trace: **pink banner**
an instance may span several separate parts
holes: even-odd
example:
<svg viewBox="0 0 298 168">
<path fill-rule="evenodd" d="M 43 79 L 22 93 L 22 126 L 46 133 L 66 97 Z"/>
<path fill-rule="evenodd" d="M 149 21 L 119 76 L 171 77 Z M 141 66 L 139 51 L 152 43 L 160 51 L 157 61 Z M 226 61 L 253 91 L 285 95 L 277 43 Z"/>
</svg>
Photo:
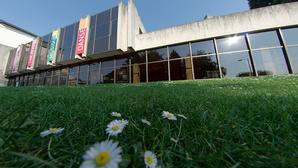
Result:
<svg viewBox="0 0 298 168">
<path fill-rule="evenodd" d="M 36 47 L 37 38 L 36 40 L 35 38 L 32 42 L 31 48 L 29 56 L 29 59 L 27 64 L 27 68 L 30 68 L 32 65 L 34 54 Z"/>
<path fill-rule="evenodd" d="M 16 53 L 14 59 L 12 70 L 12 72 L 15 72 L 18 67 L 19 61 L 20 51 L 20 47 L 19 45 L 16 51 Z"/>
<path fill-rule="evenodd" d="M 76 55 L 84 53 L 85 42 L 86 36 L 86 32 L 87 28 L 82 28 L 84 29 L 80 29 L 78 33 L 77 46 L 76 51 Z"/>
</svg>

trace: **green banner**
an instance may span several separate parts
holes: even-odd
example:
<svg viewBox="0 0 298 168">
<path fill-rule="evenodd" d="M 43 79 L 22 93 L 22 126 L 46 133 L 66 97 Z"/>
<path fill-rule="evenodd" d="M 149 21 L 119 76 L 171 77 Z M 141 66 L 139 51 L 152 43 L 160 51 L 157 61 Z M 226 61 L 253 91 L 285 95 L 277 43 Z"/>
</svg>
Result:
<svg viewBox="0 0 298 168">
<path fill-rule="evenodd" d="M 49 53 L 48 58 L 48 62 L 52 62 L 53 61 L 53 57 L 56 46 L 57 38 L 57 32 L 59 31 L 56 30 L 54 31 L 53 31 L 51 40 Z"/>
</svg>

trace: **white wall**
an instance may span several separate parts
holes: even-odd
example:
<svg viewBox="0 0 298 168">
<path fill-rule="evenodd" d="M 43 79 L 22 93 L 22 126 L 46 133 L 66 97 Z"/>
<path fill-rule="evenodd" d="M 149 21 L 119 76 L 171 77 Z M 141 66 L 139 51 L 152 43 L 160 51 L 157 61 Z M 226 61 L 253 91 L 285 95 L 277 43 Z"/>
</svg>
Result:
<svg viewBox="0 0 298 168">
<path fill-rule="evenodd" d="M 16 48 L 18 45 L 27 43 L 33 40 L 34 38 L 34 36 L 29 35 L 11 27 L 4 24 L 0 24 L 0 44 L 2 44 L 11 47 Z"/>
<path fill-rule="evenodd" d="M 135 49 L 136 51 L 163 46 L 191 41 L 211 38 L 221 36 L 225 36 L 230 34 L 234 34 L 259 30 L 263 30 L 285 26 L 294 25 L 298 25 L 298 2 L 293 2 L 279 5 L 275 5 L 262 8 L 255 9 L 242 12 L 213 18 L 190 23 L 172 27 L 143 34 L 136 36 Z"/>
</svg>

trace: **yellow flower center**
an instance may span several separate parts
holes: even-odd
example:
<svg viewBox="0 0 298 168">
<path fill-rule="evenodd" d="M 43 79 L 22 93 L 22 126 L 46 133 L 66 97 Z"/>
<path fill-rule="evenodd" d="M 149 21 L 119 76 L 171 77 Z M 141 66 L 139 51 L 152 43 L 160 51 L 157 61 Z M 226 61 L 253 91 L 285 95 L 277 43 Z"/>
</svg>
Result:
<svg viewBox="0 0 298 168">
<path fill-rule="evenodd" d="M 171 118 L 172 118 L 172 115 L 171 114 L 167 114 L 168 117 Z"/>
<path fill-rule="evenodd" d="M 118 124 L 117 126 L 116 124 L 112 129 L 115 131 L 117 131 L 119 128 Z"/>
<path fill-rule="evenodd" d="M 57 128 L 53 128 L 48 131 L 51 133 L 57 131 Z"/>
<path fill-rule="evenodd" d="M 118 114 L 119 113 L 115 113 L 113 114 L 117 116 Z"/>
<path fill-rule="evenodd" d="M 119 120 L 119 123 L 123 123 L 122 120 Z"/>
<path fill-rule="evenodd" d="M 98 166 L 103 166 L 107 164 L 110 158 L 110 156 L 109 152 L 105 151 L 103 151 L 97 155 L 95 159 L 95 164 Z"/>
<path fill-rule="evenodd" d="M 146 159 L 147 163 L 150 164 L 154 161 L 153 160 L 149 155 Z"/>
</svg>

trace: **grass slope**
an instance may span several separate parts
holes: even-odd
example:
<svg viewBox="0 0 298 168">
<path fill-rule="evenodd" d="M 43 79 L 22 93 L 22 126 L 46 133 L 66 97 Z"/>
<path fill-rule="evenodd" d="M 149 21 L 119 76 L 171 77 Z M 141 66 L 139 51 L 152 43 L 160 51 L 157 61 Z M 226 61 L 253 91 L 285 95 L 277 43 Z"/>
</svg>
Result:
<svg viewBox="0 0 298 168">
<path fill-rule="evenodd" d="M 71 86 L 18 87 L 0 88 L 0 164 L 4 167 L 78 167 L 83 162 L 82 155 L 95 143 L 108 139 L 105 130 L 110 122 L 115 119 L 110 113 L 114 111 L 121 113 L 123 119 L 129 120 L 129 125 L 116 137 L 109 137 L 118 142 L 122 149 L 122 161 L 119 167 L 145 167 L 144 160 L 144 151 L 149 150 L 157 154 L 158 164 L 164 167 L 294 167 L 298 165 L 297 159 L 298 155 L 297 130 L 298 89 L 297 85 L 298 75 L 281 75 L 244 78 L 163 82 L 136 84 L 115 84 Z M 162 111 L 168 111 L 174 114 L 184 114 L 188 119 L 178 118 L 175 122 L 161 117 Z M 51 127 L 61 127 L 66 129 L 59 134 L 52 134 L 42 138 L 38 135 Z M 151 126 L 142 123 L 140 119 L 146 119 L 151 122 Z M 172 142 L 170 138 L 175 138 L 178 142 Z"/>
</svg>

